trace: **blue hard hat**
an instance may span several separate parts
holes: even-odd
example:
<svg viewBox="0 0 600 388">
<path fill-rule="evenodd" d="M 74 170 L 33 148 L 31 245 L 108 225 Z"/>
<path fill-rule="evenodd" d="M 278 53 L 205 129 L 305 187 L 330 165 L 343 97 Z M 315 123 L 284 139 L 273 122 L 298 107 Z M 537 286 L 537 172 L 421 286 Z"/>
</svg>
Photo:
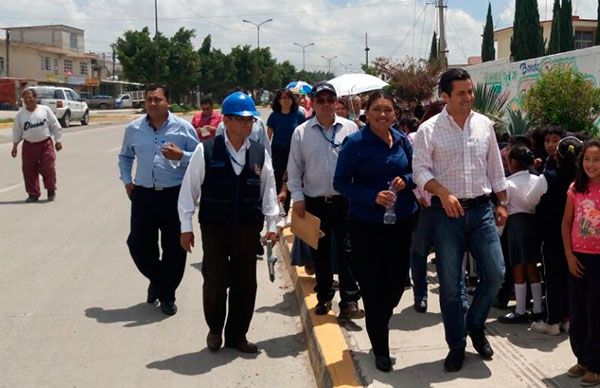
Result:
<svg viewBox="0 0 600 388">
<path fill-rule="evenodd" d="M 237 91 L 231 94 L 226 97 L 223 102 L 221 112 L 224 115 L 231 115 L 247 117 L 250 116 L 260 116 L 260 112 L 257 111 L 255 104 L 252 98 L 248 95 L 242 92 Z"/>
</svg>

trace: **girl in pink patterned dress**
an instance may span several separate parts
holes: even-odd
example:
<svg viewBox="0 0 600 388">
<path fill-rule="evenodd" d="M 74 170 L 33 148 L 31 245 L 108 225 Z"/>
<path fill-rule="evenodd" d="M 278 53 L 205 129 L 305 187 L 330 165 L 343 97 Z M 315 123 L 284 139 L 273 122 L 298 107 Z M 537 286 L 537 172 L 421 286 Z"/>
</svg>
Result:
<svg viewBox="0 0 600 388">
<path fill-rule="evenodd" d="M 581 386 L 592 386 L 600 384 L 600 141 L 591 140 L 585 143 L 578 165 L 578 169 L 575 183 L 569 187 L 562 227 L 562 234 L 570 276 L 570 341 L 573 352 L 577 359 L 577 364 L 568 370 L 568 376 L 581 378 Z"/>
</svg>

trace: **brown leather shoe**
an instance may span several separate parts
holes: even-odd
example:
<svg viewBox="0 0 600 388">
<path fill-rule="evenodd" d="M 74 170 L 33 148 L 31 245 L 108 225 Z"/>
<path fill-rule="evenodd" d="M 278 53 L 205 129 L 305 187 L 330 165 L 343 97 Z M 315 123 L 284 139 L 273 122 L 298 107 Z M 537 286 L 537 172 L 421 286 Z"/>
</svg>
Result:
<svg viewBox="0 0 600 388">
<path fill-rule="evenodd" d="M 222 338 L 221 333 L 215 333 L 211 331 L 210 331 L 208 335 L 206 340 L 208 349 L 212 351 L 216 351 L 221 347 L 222 343 Z"/>
<path fill-rule="evenodd" d="M 340 311 L 339 318 L 346 319 L 358 319 L 364 317 L 364 311 L 362 311 L 359 307 L 357 302 L 349 302 L 345 304 L 343 308 L 340 308 Z"/>
<path fill-rule="evenodd" d="M 253 354 L 258 353 L 258 349 L 257 345 L 247 341 L 246 338 L 235 343 L 225 343 L 225 347 L 236 349 L 241 352 L 244 353 Z"/>
<path fill-rule="evenodd" d="M 331 309 L 331 305 L 332 305 L 331 301 L 326 301 L 328 302 L 318 302 L 314 309 L 314 313 L 317 315 L 326 315 Z"/>
</svg>

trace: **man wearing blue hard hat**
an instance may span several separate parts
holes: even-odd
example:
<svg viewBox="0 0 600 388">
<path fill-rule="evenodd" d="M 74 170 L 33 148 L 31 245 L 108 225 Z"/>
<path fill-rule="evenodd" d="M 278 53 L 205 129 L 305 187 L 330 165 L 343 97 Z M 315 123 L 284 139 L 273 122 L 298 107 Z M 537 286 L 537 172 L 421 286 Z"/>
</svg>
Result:
<svg viewBox="0 0 600 388">
<path fill-rule="evenodd" d="M 181 225 L 181 246 L 189 253 L 194 245 L 194 235 L 192 231 L 192 220 L 195 210 L 195 205 L 199 203 L 199 218 L 203 250 L 202 273 L 204 278 L 203 291 L 204 315 L 210 330 L 207 338 L 207 347 L 214 352 L 222 346 L 224 329 L 225 346 L 247 353 L 258 353 L 258 347 L 247 340 L 246 336 L 253 314 L 257 287 L 256 276 L 256 249 L 265 218 L 267 226 L 266 240 L 277 241 L 276 224 L 279 213 L 271 158 L 263 145 L 250 138 L 253 123 L 259 114 L 251 97 L 241 92 L 235 92 L 226 97 L 222 105 L 222 113 L 225 132 L 197 146 L 183 180 L 178 206 Z M 229 287 L 229 302 L 227 306 L 228 289 Z"/>
</svg>

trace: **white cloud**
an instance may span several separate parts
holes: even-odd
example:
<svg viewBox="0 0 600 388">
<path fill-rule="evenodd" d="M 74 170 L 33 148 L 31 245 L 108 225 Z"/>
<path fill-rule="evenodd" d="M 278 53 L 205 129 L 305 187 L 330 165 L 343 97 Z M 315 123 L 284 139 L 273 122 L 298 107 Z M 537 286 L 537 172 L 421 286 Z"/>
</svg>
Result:
<svg viewBox="0 0 600 388">
<path fill-rule="evenodd" d="M 260 28 L 261 47 L 268 46 L 279 61 L 290 60 L 299 70 L 302 66 L 302 49 L 291 42 L 306 44 L 314 41 L 315 46 L 306 49 L 307 70 L 327 70 L 327 61 L 320 57 L 338 56 L 332 62 L 332 70 L 340 74 L 343 70 L 340 64 L 352 64 L 349 68 L 356 71 L 365 60 L 364 41 L 365 31 L 369 36 L 369 60 L 383 55 L 400 61 L 407 56 L 428 57 L 432 34 L 437 25 L 436 9 L 425 0 L 396 0 L 392 6 L 393 0 L 351 0 L 345 5 L 333 5 L 327 0 L 306 1 L 299 3 L 294 0 L 251 2 L 244 0 L 158 0 L 158 29 L 169 37 L 182 26 L 196 29 L 197 37 L 193 43 L 199 47 L 206 34 L 211 34 L 213 46 L 227 52 L 235 45 L 256 45 L 256 27 L 241 21 L 247 19 L 257 23 L 269 18 L 275 19 Z M 57 0 L 50 2 L 43 0 L 29 0 L 26 8 L 14 1 L 4 3 L 0 21 L 0 26 L 16 26 L 50 24 L 64 24 L 85 29 L 86 51 L 109 52 L 111 44 L 128 29 L 140 29 L 147 25 L 154 32 L 154 2 L 150 0 Z M 450 63 L 466 63 L 466 56 L 479 55 L 484 21 L 475 19 L 464 11 L 452 8 L 450 3 L 446 20 Z"/>
</svg>

